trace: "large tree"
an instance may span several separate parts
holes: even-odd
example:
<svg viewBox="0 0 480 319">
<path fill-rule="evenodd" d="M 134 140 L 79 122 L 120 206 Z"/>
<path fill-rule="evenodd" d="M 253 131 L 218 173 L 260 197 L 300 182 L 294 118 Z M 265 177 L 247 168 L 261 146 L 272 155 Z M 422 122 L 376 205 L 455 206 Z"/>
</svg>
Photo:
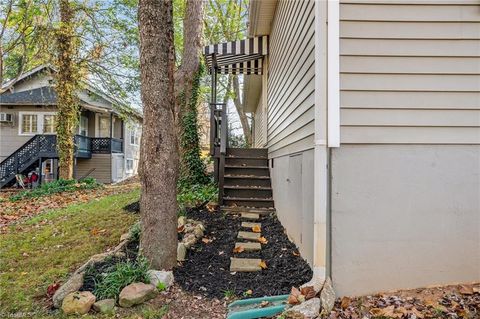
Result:
<svg viewBox="0 0 480 319">
<path fill-rule="evenodd" d="M 74 146 L 74 137 L 78 122 L 79 110 L 79 106 L 76 93 L 78 89 L 82 71 L 81 64 L 79 66 L 77 58 L 80 45 L 80 41 L 75 29 L 75 9 L 69 0 L 60 0 L 59 6 L 60 16 L 60 22 L 58 27 L 55 31 L 56 41 L 56 46 L 54 62 L 57 69 L 55 73 L 55 88 L 57 96 L 57 146 L 60 160 L 59 173 L 60 177 L 67 179 L 73 179 Z"/>
<path fill-rule="evenodd" d="M 141 145 L 140 173 L 141 177 L 142 191 L 140 204 L 142 229 L 141 236 L 141 251 L 155 269 L 172 269 L 176 264 L 177 234 L 176 230 L 177 220 L 176 181 L 177 183 L 179 155 L 178 157 L 176 121 L 175 117 L 174 74 L 175 59 L 173 29 L 172 1 L 164 0 L 140 0 L 138 10 L 140 45 L 141 96 L 144 112 L 143 134 Z"/>
</svg>

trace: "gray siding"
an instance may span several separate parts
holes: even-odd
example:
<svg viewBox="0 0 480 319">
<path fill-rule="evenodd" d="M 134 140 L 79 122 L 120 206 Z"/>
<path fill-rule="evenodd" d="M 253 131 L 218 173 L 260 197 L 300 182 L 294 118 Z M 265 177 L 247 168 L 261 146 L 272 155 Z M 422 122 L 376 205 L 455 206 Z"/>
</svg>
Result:
<svg viewBox="0 0 480 319">
<path fill-rule="evenodd" d="M 346 0 L 341 2 L 340 13 L 341 22 L 340 26 L 341 112 L 341 143 L 353 143 L 460 144 L 480 144 L 480 12 L 477 1 L 357 1 Z"/>
<path fill-rule="evenodd" d="M 267 141 L 265 126 L 267 124 L 266 121 L 266 108 L 263 107 L 262 102 L 262 97 L 261 95 L 258 105 L 254 114 L 254 134 L 253 138 L 254 146 L 260 148 L 264 147 L 266 145 Z"/>
<path fill-rule="evenodd" d="M 278 3 L 272 31 L 270 38 L 270 48 L 268 86 L 268 127 L 267 132 L 270 157 L 276 157 L 313 148 L 314 122 L 314 22 L 314 1 L 282 1 Z"/>
<path fill-rule="evenodd" d="M 411 289 L 426 286 L 480 281 L 480 183 L 480 145 L 345 145 L 332 151 L 332 277 L 338 295 L 360 295 L 399 289 Z"/>
<path fill-rule="evenodd" d="M 14 118 L 13 124 L 9 123 L 0 123 L 0 161 L 2 161 L 9 156 L 21 146 L 33 137 L 33 135 L 19 135 L 19 112 L 55 112 L 56 108 L 53 106 L 36 107 L 34 106 L 15 106 L 11 108 L 4 106 L 0 106 L 0 112 L 4 112 L 6 113 L 13 114 Z"/>
</svg>

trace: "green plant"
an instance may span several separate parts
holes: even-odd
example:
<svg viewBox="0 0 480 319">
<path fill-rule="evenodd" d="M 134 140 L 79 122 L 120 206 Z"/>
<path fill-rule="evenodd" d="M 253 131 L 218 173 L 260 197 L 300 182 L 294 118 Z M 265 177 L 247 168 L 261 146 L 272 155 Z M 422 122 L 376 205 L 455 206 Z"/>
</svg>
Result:
<svg viewBox="0 0 480 319">
<path fill-rule="evenodd" d="M 216 200 L 218 195 L 218 187 L 213 183 L 204 185 L 200 184 L 188 185 L 184 185 L 180 184 L 178 187 L 177 199 L 180 209 L 187 207 L 195 207 L 209 201 Z"/>
<path fill-rule="evenodd" d="M 135 282 L 140 282 L 149 283 L 149 278 L 147 273 L 149 269 L 148 263 L 145 258 L 140 258 L 134 262 L 128 261 L 115 264 L 105 274 L 94 274 L 95 287 L 93 291 L 94 295 L 99 299 L 118 298 L 121 290 L 128 285 Z M 86 274 L 91 275 L 95 270 L 91 268 L 88 269 Z"/>
<path fill-rule="evenodd" d="M 142 311 L 143 317 L 145 319 L 160 319 L 164 317 L 168 312 L 168 305 L 164 305 L 159 309 L 148 308 Z"/>
<path fill-rule="evenodd" d="M 166 286 L 163 282 L 158 282 L 157 287 L 156 285 L 157 290 L 161 292 L 161 291 L 165 291 L 167 287 Z"/>
<path fill-rule="evenodd" d="M 47 183 L 42 184 L 38 187 L 30 190 L 25 190 L 18 193 L 14 195 L 10 196 L 9 200 L 13 202 L 21 200 L 27 198 L 36 198 L 46 196 L 52 194 L 64 192 L 69 192 L 74 191 L 80 189 L 93 189 L 98 188 L 103 185 L 99 183 L 93 178 L 86 178 L 80 182 L 73 180 L 69 180 L 61 179 Z"/>
<path fill-rule="evenodd" d="M 231 299 L 236 297 L 235 292 L 232 290 L 226 290 L 222 293 L 224 293 L 224 298 L 227 299 Z"/>
<path fill-rule="evenodd" d="M 131 241 L 139 241 L 140 239 L 141 230 L 141 226 L 140 222 L 137 222 L 130 228 L 129 233 Z"/>
</svg>

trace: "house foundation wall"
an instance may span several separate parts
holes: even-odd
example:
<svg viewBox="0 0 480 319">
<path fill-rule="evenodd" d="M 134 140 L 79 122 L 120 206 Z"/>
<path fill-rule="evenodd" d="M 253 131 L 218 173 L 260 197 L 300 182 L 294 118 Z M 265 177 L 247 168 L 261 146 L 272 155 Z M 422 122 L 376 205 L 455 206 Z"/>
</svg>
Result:
<svg viewBox="0 0 480 319">
<path fill-rule="evenodd" d="M 288 236 L 298 247 L 302 256 L 311 265 L 313 264 L 314 246 L 313 234 L 314 232 L 314 204 L 313 200 L 314 192 L 314 150 L 305 151 L 274 158 L 272 168 L 272 158 L 270 161 L 270 168 L 275 206 L 279 219 L 286 230 Z"/>
<path fill-rule="evenodd" d="M 439 285 L 480 281 L 480 145 L 342 145 L 339 149 L 332 149 L 331 164 L 332 173 L 331 188 L 332 240 L 332 275 L 336 291 L 340 295 L 361 295 L 384 291 Z"/>
</svg>

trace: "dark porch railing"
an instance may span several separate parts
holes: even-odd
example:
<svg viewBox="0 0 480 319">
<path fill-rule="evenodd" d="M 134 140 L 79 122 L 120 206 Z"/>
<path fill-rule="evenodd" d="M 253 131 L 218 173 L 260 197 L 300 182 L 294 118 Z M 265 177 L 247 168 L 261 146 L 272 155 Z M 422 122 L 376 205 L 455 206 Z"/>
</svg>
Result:
<svg viewBox="0 0 480 319">
<path fill-rule="evenodd" d="M 215 179 L 218 183 L 219 189 L 223 189 L 224 183 L 225 159 L 228 141 L 227 124 L 228 126 L 226 104 L 224 103 L 210 103 L 210 109 L 211 113 L 210 120 L 210 152 L 214 160 L 214 165 Z M 223 195 L 221 191 L 219 193 L 219 203 L 223 203 Z"/>
<path fill-rule="evenodd" d="M 91 145 L 92 153 L 108 154 L 111 153 L 122 153 L 123 151 L 123 140 L 114 138 L 91 138 Z"/>
</svg>

